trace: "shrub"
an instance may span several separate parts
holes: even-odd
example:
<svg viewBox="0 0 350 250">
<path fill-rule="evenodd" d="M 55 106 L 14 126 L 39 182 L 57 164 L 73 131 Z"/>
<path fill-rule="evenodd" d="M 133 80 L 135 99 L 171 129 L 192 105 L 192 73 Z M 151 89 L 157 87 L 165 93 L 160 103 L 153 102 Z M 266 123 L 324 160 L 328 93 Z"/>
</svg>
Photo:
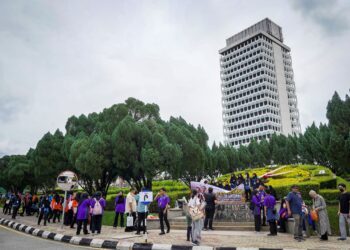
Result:
<svg viewBox="0 0 350 250">
<path fill-rule="evenodd" d="M 339 190 L 333 189 L 322 189 L 324 190 L 320 190 L 319 193 L 325 200 L 328 204 L 329 203 L 332 201 L 337 201 L 340 193 Z"/>
<path fill-rule="evenodd" d="M 333 189 L 337 188 L 337 179 L 335 178 L 330 178 L 332 179 L 325 180 L 320 182 L 320 189 Z"/>
<path fill-rule="evenodd" d="M 167 192 L 167 194 L 170 198 L 171 202 L 170 203 L 171 207 L 174 207 L 177 199 L 180 199 L 185 196 L 186 197 L 188 197 L 190 193 L 190 190 L 188 189 L 184 191 L 181 191 Z M 113 195 L 108 195 L 106 199 L 106 210 L 111 211 L 115 210 L 114 209 L 114 204 L 116 196 L 116 194 L 111 194 Z M 150 213 L 151 212 L 156 212 L 158 211 L 157 206 L 157 204 L 154 200 L 149 206 Z M 154 198 L 158 192 L 159 191 L 153 191 L 153 192 Z"/>
<path fill-rule="evenodd" d="M 318 192 L 320 188 L 320 184 L 315 182 L 308 182 L 304 183 L 297 183 L 299 187 L 302 197 L 305 200 L 311 200 L 309 193 L 310 190 L 314 190 L 314 191 Z M 273 188 L 277 191 L 276 192 L 278 197 L 281 198 L 287 196 L 290 191 L 291 191 L 291 186 L 296 183 L 292 183 L 294 184 L 291 184 L 283 186 L 277 186 Z"/>
</svg>

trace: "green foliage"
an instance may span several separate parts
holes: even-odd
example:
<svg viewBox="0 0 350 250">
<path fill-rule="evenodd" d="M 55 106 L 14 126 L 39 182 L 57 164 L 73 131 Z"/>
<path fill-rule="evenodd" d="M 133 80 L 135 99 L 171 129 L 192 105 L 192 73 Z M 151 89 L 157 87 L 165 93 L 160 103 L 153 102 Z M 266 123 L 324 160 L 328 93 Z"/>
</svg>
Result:
<svg viewBox="0 0 350 250">
<path fill-rule="evenodd" d="M 319 193 L 325 200 L 328 204 L 329 201 L 337 201 L 338 203 L 338 199 L 340 194 L 339 190 L 335 189 L 322 189 L 324 190 L 320 190 Z"/>
<path fill-rule="evenodd" d="M 320 188 L 320 184 L 315 182 L 305 182 L 303 183 L 297 183 L 303 199 L 306 200 L 311 200 L 310 196 L 309 195 L 309 191 L 312 190 L 318 192 Z M 272 186 L 275 188 L 277 195 L 277 197 L 281 198 L 287 196 L 287 195 L 291 190 L 291 186 L 296 183 L 289 183 L 291 184 L 280 186 Z"/>
</svg>

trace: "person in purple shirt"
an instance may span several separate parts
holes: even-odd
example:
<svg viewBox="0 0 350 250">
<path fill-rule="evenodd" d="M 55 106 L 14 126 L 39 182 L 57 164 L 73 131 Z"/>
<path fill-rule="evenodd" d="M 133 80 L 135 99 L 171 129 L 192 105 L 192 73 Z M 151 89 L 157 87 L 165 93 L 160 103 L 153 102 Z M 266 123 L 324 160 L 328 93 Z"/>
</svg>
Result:
<svg viewBox="0 0 350 250">
<path fill-rule="evenodd" d="M 255 229 L 256 232 L 260 232 L 261 226 L 261 203 L 258 191 L 257 190 L 253 190 L 252 195 L 252 199 L 251 199 L 253 214 L 254 215 Z"/>
<path fill-rule="evenodd" d="M 279 212 L 279 223 L 280 227 L 279 232 L 284 233 L 288 232 L 287 231 L 286 228 L 286 224 L 288 221 L 288 212 L 286 204 L 285 199 L 282 199 L 281 202 L 281 204 Z"/>
<path fill-rule="evenodd" d="M 96 192 L 95 197 L 91 200 L 92 216 L 91 222 L 92 226 L 91 228 L 92 234 L 94 234 L 96 230 L 98 235 L 99 234 L 101 233 L 102 218 L 104 210 L 106 206 L 106 202 L 104 198 L 102 197 L 102 193 L 100 192 Z"/>
<path fill-rule="evenodd" d="M 126 201 L 124 196 L 121 190 L 116 197 L 115 200 L 115 217 L 113 227 L 116 228 L 118 224 L 118 218 L 120 215 L 120 226 L 123 227 L 124 227 L 124 221 L 125 205 L 125 201 Z"/>
<path fill-rule="evenodd" d="M 260 184 L 258 189 L 259 197 L 260 201 L 262 205 L 261 204 L 262 216 L 262 226 L 266 226 L 266 215 L 264 207 L 264 199 L 266 195 L 265 191 L 265 187 L 264 184 Z"/>
<path fill-rule="evenodd" d="M 169 222 L 167 218 L 167 213 L 170 206 L 170 200 L 169 196 L 166 195 L 166 189 L 163 187 L 162 187 L 157 195 L 156 194 L 155 200 L 156 200 L 158 204 L 159 214 L 159 218 L 160 222 L 161 232 L 159 235 L 163 235 L 165 234 L 164 227 L 164 221 L 167 227 L 167 233 L 171 232 L 170 231 L 170 226 Z"/>
<path fill-rule="evenodd" d="M 266 190 L 266 195 L 264 199 L 264 205 L 265 213 L 267 216 L 267 221 L 269 222 L 270 230 L 270 234 L 267 235 L 269 236 L 276 236 L 277 234 L 276 214 L 275 205 L 276 205 L 276 201 L 273 195 L 271 195 L 271 190 L 269 189 Z"/>
<path fill-rule="evenodd" d="M 81 196 L 78 206 L 77 211 L 77 230 L 76 234 L 79 235 L 83 224 L 83 230 L 84 234 L 89 234 L 88 230 L 87 229 L 88 218 L 90 210 L 90 204 L 91 202 L 89 198 L 87 193 L 83 193 Z"/>
</svg>

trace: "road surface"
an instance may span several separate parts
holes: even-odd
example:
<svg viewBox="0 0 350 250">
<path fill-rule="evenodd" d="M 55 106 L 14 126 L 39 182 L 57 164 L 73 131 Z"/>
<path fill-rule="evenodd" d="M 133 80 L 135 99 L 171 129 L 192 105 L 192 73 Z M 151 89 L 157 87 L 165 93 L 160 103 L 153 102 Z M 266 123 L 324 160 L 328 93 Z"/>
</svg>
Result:
<svg viewBox="0 0 350 250">
<path fill-rule="evenodd" d="M 62 250 L 64 249 L 71 250 L 94 249 L 91 248 L 76 246 L 70 244 L 57 242 L 57 241 L 48 240 L 18 232 L 19 231 L 12 230 L 2 226 L 0 226 L 0 250 L 21 250 L 25 249 L 38 250 Z"/>
</svg>

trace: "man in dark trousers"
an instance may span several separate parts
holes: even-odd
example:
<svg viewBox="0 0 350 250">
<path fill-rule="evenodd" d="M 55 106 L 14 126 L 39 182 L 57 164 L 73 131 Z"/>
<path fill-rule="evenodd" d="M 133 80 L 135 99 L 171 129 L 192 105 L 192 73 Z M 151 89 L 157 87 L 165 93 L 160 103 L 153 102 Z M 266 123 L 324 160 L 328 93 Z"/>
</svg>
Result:
<svg viewBox="0 0 350 250">
<path fill-rule="evenodd" d="M 350 219 L 349 221 L 350 213 L 350 195 L 346 190 L 346 185 L 342 183 L 338 185 L 338 187 L 340 192 L 339 201 L 339 207 L 338 212 L 339 220 L 340 238 L 337 239 L 342 241 L 346 240 L 347 236 L 346 224 L 349 224 L 349 229 L 350 227 Z"/>
<path fill-rule="evenodd" d="M 157 195 L 156 194 L 155 200 L 156 200 L 158 204 L 159 214 L 159 218 L 160 222 L 161 232 L 159 235 L 163 235 L 165 234 L 164 227 L 164 221 L 167 227 L 167 233 L 171 232 L 170 231 L 170 226 L 169 222 L 167 218 L 168 214 L 168 210 L 170 207 L 170 200 L 169 196 L 166 195 L 166 189 L 163 187 L 162 187 Z"/>
<path fill-rule="evenodd" d="M 206 213 L 204 224 L 204 230 L 207 230 L 208 222 L 209 224 L 209 228 L 210 230 L 214 230 L 213 227 L 213 220 L 215 212 L 215 205 L 217 201 L 216 195 L 213 192 L 213 188 L 211 187 L 209 187 L 208 191 L 209 192 L 204 194 L 205 199 L 206 203 L 205 211 Z"/>
<path fill-rule="evenodd" d="M 302 207 L 303 201 L 301 195 L 299 191 L 299 187 L 297 185 L 293 185 L 291 188 L 292 191 L 289 193 L 285 201 L 286 201 L 287 208 L 288 212 L 288 216 L 294 218 L 294 239 L 298 240 L 299 242 L 303 240 L 304 240 L 302 233 L 302 227 L 303 229 L 302 222 Z"/>
</svg>

